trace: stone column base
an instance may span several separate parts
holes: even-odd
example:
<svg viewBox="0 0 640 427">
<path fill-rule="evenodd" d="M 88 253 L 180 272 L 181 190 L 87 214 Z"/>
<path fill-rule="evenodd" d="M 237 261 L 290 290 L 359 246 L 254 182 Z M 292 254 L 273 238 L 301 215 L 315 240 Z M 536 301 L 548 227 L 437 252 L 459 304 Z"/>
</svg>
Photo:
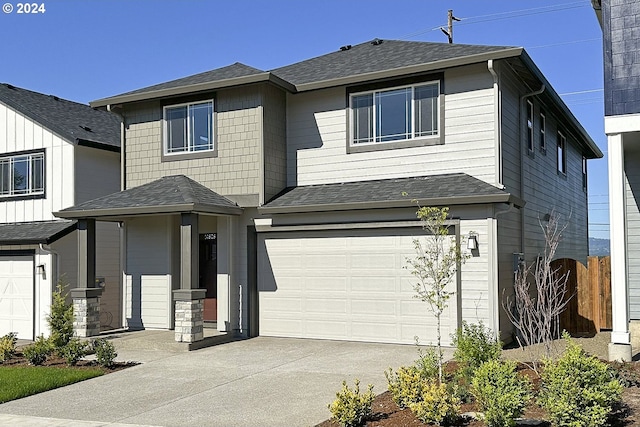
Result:
<svg viewBox="0 0 640 427">
<path fill-rule="evenodd" d="M 100 331 L 100 297 L 102 292 L 102 288 L 77 288 L 70 291 L 73 302 L 74 320 L 74 335 L 77 337 L 89 337 L 99 335 Z"/>
<path fill-rule="evenodd" d="M 609 361 L 626 361 L 624 362 L 632 361 L 632 349 L 631 344 L 627 344 L 615 343 L 612 342 L 608 344 L 608 357 Z"/>
<path fill-rule="evenodd" d="M 203 331 L 204 324 L 203 317 L 203 308 L 204 298 L 206 293 L 206 289 L 181 289 L 173 291 L 175 306 L 175 341 L 180 342 L 186 342 L 190 343 L 202 340 L 204 338 Z"/>
</svg>

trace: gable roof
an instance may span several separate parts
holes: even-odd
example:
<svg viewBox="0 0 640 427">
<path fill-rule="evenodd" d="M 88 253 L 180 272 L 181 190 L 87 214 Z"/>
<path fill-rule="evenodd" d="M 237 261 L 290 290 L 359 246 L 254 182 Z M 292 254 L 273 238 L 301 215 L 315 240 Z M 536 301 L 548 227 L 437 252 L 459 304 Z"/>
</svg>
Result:
<svg viewBox="0 0 640 427">
<path fill-rule="evenodd" d="M 206 187 L 183 175 L 173 175 L 164 177 L 143 185 L 97 198 L 54 213 L 58 217 L 71 219 L 80 218 L 94 218 L 152 214 L 159 213 L 173 213 L 192 212 L 237 215 L 242 213 L 242 208 L 227 198 L 218 194 Z"/>
<path fill-rule="evenodd" d="M 396 207 L 415 205 L 415 199 L 423 206 L 433 206 L 469 204 L 504 203 L 513 203 L 519 207 L 525 206 L 523 201 L 507 192 L 476 178 L 463 173 L 403 178 L 291 187 L 286 189 L 259 209 L 266 213 L 309 212 Z"/>
<path fill-rule="evenodd" d="M 495 59 L 518 56 L 524 49 L 516 47 L 471 45 L 390 40 L 370 41 L 353 46 L 346 50 L 341 50 L 269 71 L 263 71 L 238 63 L 191 76 L 97 100 L 90 103 L 94 107 L 145 100 L 234 86 L 244 84 L 269 81 L 293 93 L 326 87 L 432 70 Z"/>
<path fill-rule="evenodd" d="M 44 221 L 16 223 L 4 223 L 0 224 L 0 244 L 7 245 L 13 245 L 18 244 L 22 245 L 37 244 L 49 244 L 68 234 L 76 229 L 76 221 L 58 220 L 53 221 Z"/>
<path fill-rule="evenodd" d="M 119 151 L 120 143 L 120 119 L 116 114 L 100 110 L 96 110 L 87 105 L 67 100 L 51 95 L 47 95 L 16 87 L 3 82 L 0 86 L 0 101 L 6 105 L 57 134 L 70 142 L 93 146 Z"/>
</svg>

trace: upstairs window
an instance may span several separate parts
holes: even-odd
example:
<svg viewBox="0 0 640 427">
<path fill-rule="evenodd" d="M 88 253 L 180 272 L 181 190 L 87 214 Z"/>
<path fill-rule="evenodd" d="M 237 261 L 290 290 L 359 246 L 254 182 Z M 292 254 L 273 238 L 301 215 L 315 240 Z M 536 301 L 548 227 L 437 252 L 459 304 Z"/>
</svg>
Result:
<svg viewBox="0 0 640 427">
<path fill-rule="evenodd" d="M 540 149 L 542 152 L 546 152 L 546 118 L 545 114 L 541 112 L 539 117 L 540 125 Z"/>
<path fill-rule="evenodd" d="M 583 190 L 587 191 L 587 158 L 584 156 L 582 156 L 582 182 Z"/>
<path fill-rule="evenodd" d="M 563 174 L 567 174 L 567 164 L 566 141 L 566 137 L 560 132 L 558 132 L 557 145 L 557 168 L 559 173 Z"/>
<path fill-rule="evenodd" d="M 526 118 L 527 116 L 527 146 L 529 151 L 532 152 L 534 149 L 534 109 L 532 101 L 527 101 Z"/>
<path fill-rule="evenodd" d="M 437 137 L 439 133 L 439 98 L 440 86 L 438 81 L 430 83 L 355 94 L 350 95 L 351 123 L 351 145 L 402 141 L 426 137 Z"/>
<path fill-rule="evenodd" d="M 40 195 L 44 195 L 44 152 L 37 153 L 23 154 L 0 157 L 0 197 L 29 196 Z"/>
<path fill-rule="evenodd" d="M 204 102 L 190 103 L 164 107 L 164 123 L 165 127 L 164 131 L 165 139 L 164 152 L 169 155 L 174 154 L 208 151 L 214 151 L 213 119 L 213 100 Z"/>
</svg>

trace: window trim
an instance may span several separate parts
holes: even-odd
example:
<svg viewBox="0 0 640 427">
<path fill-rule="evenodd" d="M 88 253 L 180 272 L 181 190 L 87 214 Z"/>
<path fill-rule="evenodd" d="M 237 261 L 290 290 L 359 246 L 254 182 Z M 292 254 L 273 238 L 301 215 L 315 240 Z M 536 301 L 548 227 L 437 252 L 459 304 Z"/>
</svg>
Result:
<svg viewBox="0 0 640 427">
<path fill-rule="evenodd" d="M 539 134 L 540 136 L 540 151 L 545 154 L 546 154 L 547 148 L 546 139 L 547 141 L 546 135 L 547 137 L 546 126 L 546 114 L 542 111 L 541 110 L 539 114 L 540 126 Z"/>
<path fill-rule="evenodd" d="M 556 151 L 557 163 L 557 172 L 562 175 L 567 176 L 567 140 L 563 132 L 559 130 L 557 133 L 557 147 Z"/>
<path fill-rule="evenodd" d="M 534 119 L 534 105 L 531 100 L 527 100 L 526 113 L 525 117 L 526 119 L 526 132 L 527 130 L 526 138 L 526 142 L 529 153 L 533 153 L 534 149 L 534 130 L 535 126 Z"/>
<path fill-rule="evenodd" d="M 217 127 L 216 124 L 216 100 L 212 97 L 205 99 L 191 100 L 174 104 L 167 104 L 162 106 L 162 127 L 163 125 L 161 161 L 165 161 L 217 157 L 218 153 L 218 148 L 216 134 Z M 167 110 L 182 107 L 187 107 L 187 112 L 189 106 L 210 103 L 212 108 L 211 123 L 211 136 L 213 148 L 204 150 L 191 150 L 192 144 L 187 140 L 189 151 L 169 152 L 168 149 L 169 138 L 168 131 Z M 187 114 L 186 126 L 188 133 L 190 126 L 188 125 L 189 119 L 189 115 Z"/>
<path fill-rule="evenodd" d="M 588 181 L 588 176 L 587 159 L 585 155 L 582 155 L 582 187 L 585 192 L 587 191 Z"/>
<path fill-rule="evenodd" d="M 405 148 L 444 144 L 444 83 L 441 76 L 430 75 L 415 78 L 399 80 L 388 83 L 383 82 L 369 85 L 363 85 L 347 89 L 346 97 L 347 135 L 346 145 L 347 149 L 347 154 Z M 375 93 L 400 89 L 412 88 L 411 111 L 411 128 L 412 138 L 393 141 L 357 143 L 353 144 L 353 124 L 354 116 L 352 106 L 353 98 L 360 95 L 370 94 L 375 98 Z M 415 91 L 415 87 L 425 86 L 436 85 L 437 89 L 437 120 L 438 130 L 436 135 L 415 136 Z"/>
<path fill-rule="evenodd" d="M 47 185 L 46 178 L 46 150 L 38 149 L 34 150 L 27 150 L 0 154 L 0 160 L 7 159 L 11 159 L 19 157 L 29 156 L 30 160 L 35 155 L 41 155 L 42 159 L 42 190 L 36 191 L 29 190 L 29 193 L 13 194 L 8 194 L 6 195 L 0 194 L 0 202 L 5 201 L 28 200 L 32 200 L 45 198 Z M 29 177 L 29 181 L 31 181 L 31 171 L 28 172 Z"/>
</svg>

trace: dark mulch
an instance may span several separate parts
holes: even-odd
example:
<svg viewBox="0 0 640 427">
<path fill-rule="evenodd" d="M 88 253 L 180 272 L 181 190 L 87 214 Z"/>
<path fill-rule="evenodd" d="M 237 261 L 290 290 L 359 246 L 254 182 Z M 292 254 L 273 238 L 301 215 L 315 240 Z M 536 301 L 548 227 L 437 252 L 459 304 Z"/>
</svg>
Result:
<svg viewBox="0 0 640 427">
<path fill-rule="evenodd" d="M 388 391 L 377 396 L 372 405 L 373 415 L 364 425 L 368 427 L 380 427 L 425 426 L 413 414 L 408 408 L 400 409 L 393 401 L 391 395 Z M 612 427 L 627 427 L 640 425 L 640 384 L 631 384 L 623 390 L 622 403 L 615 411 L 612 421 Z M 527 420 L 541 420 L 541 426 L 550 426 L 549 422 L 543 422 L 547 417 L 546 412 L 532 401 L 525 411 L 523 418 Z M 487 426 L 482 421 L 469 418 L 461 418 L 453 426 L 480 427 Z M 523 374 L 529 377 L 534 383 L 534 387 L 538 387 L 539 379 L 536 373 L 524 364 L 520 364 L 518 370 Z M 479 410 L 474 402 L 462 404 L 461 413 L 475 412 Z M 640 377 L 640 362 L 633 362 L 628 365 L 628 369 Z M 338 422 L 328 419 L 315 427 L 339 427 Z M 452 365 L 448 370 L 455 369 Z"/>
</svg>

